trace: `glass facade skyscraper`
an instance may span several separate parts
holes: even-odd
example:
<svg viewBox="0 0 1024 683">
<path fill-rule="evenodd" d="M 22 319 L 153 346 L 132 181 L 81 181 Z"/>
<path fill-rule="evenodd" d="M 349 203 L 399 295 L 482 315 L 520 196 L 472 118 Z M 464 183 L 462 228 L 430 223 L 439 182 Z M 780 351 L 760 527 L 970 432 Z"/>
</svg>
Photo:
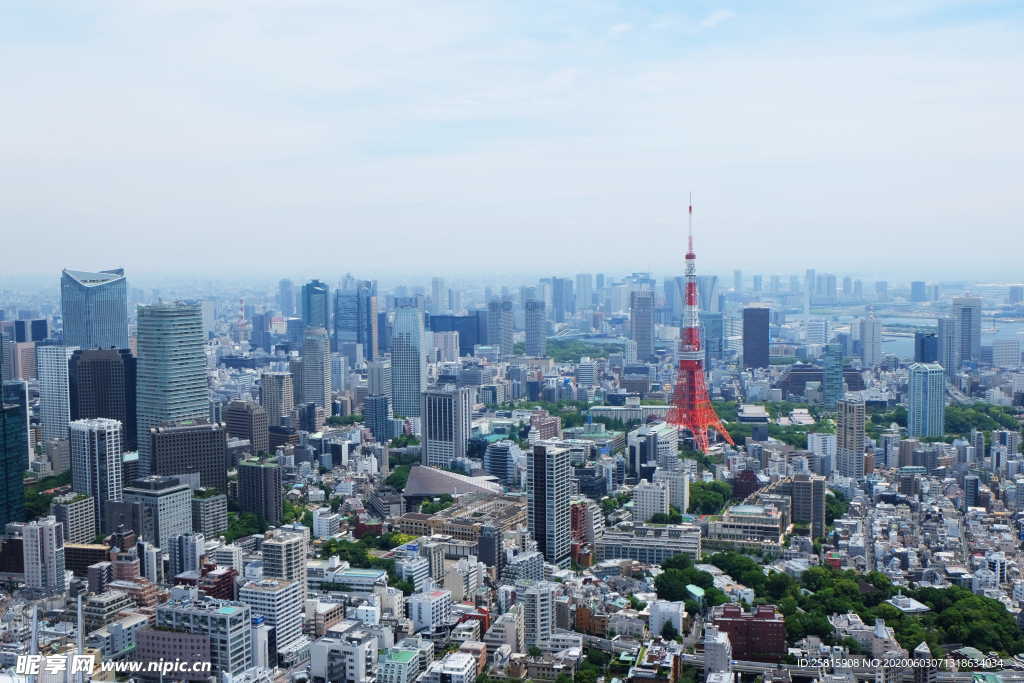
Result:
<svg viewBox="0 0 1024 683">
<path fill-rule="evenodd" d="M 9 522 L 23 521 L 24 511 L 24 498 L 23 477 L 29 463 L 29 407 L 26 383 L 17 381 L 3 382 L 0 398 L 0 526 L 5 525 Z"/>
<path fill-rule="evenodd" d="M 139 306 L 138 312 L 137 406 L 137 441 L 139 449 L 139 475 L 143 476 L 150 473 L 151 460 L 149 430 L 164 423 L 209 417 L 209 396 L 201 308 L 198 303 L 178 303 Z"/>
<path fill-rule="evenodd" d="M 329 290 L 326 284 L 318 280 L 312 280 L 301 288 L 301 313 L 303 322 L 306 327 L 321 328 L 328 328 L 330 323 L 329 300 Z"/>
<path fill-rule="evenodd" d="M 909 376 L 907 425 L 908 435 L 912 437 L 932 437 L 944 435 L 945 383 L 945 371 L 939 363 L 914 363 L 908 368 Z"/>
<path fill-rule="evenodd" d="M 127 283 L 123 268 L 96 272 L 63 270 L 61 280 L 61 304 L 64 340 L 65 345 L 83 348 L 128 348 Z"/>
<path fill-rule="evenodd" d="M 424 343 L 424 323 L 423 314 L 415 298 L 401 298 L 396 301 L 396 308 L 391 352 L 392 370 L 392 403 L 394 414 L 406 417 L 420 416 L 421 393 L 425 390 L 427 370 Z"/>
</svg>

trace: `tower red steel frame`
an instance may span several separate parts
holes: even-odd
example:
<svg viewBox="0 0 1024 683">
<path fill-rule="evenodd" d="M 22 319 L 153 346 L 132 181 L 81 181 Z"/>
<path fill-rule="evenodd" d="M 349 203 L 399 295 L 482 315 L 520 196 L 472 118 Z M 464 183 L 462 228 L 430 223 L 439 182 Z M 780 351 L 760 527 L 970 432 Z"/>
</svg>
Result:
<svg viewBox="0 0 1024 683">
<path fill-rule="evenodd" d="M 707 452 L 709 445 L 708 429 L 714 428 L 730 445 L 736 445 L 717 415 L 711 403 L 705 382 L 704 365 L 704 354 L 701 341 L 696 272 L 696 258 L 693 246 L 692 223 L 692 200 L 688 214 L 689 231 L 688 250 L 685 256 L 685 309 L 680 333 L 679 364 L 672 404 L 667 417 L 668 422 L 686 429 L 692 433 L 696 449 L 703 453 Z"/>
</svg>

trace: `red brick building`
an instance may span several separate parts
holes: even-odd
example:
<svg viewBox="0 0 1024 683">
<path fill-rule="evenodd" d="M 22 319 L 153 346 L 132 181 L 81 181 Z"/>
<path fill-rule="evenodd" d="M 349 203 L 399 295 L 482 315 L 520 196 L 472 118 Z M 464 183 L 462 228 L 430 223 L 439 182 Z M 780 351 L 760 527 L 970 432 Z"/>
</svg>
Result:
<svg viewBox="0 0 1024 683">
<path fill-rule="evenodd" d="M 786 644 L 784 618 L 774 605 L 757 606 L 752 613 L 747 613 L 737 604 L 725 604 L 715 608 L 712 617 L 713 622 L 719 630 L 728 634 L 734 658 L 740 660 L 774 662 L 781 661 L 786 653 Z"/>
</svg>

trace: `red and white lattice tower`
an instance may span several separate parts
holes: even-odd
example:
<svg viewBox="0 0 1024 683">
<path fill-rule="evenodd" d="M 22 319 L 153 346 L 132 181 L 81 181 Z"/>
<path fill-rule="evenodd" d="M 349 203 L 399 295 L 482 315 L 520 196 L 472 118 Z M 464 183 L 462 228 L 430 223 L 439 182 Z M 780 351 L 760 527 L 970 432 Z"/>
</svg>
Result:
<svg viewBox="0 0 1024 683">
<path fill-rule="evenodd" d="M 729 444 L 736 445 L 717 415 L 710 401 L 705 381 L 704 367 L 704 353 L 702 349 L 696 271 L 696 258 L 693 246 L 692 223 L 692 200 L 689 206 L 689 235 L 688 250 L 685 257 L 685 309 L 680 333 L 679 364 L 672 404 L 667 417 L 668 422 L 688 430 L 692 433 L 696 449 L 703 453 L 707 452 L 709 444 L 708 430 L 713 427 Z"/>
</svg>

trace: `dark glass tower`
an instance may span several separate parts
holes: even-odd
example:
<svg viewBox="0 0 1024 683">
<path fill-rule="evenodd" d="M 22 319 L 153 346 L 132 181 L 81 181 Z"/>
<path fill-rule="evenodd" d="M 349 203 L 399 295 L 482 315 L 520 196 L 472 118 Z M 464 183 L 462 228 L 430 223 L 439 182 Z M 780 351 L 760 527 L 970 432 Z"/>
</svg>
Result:
<svg viewBox="0 0 1024 683">
<path fill-rule="evenodd" d="M 128 348 L 127 284 L 123 268 L 96 272 L 63 270 L 61 280 L 61 304 L 65 345 L 83 348 Z"/>
</svg>

